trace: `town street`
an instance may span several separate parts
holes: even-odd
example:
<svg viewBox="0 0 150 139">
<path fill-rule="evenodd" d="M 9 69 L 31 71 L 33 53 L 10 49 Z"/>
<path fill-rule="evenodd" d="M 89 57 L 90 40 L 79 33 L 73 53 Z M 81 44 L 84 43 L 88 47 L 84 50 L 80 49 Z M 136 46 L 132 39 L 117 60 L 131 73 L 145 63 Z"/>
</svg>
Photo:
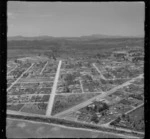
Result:
<svg viewBox="0 0 150 139">
<path fill-rule="evenodd" d="M 17 64 L 13 69 L 8 72 L 7 75 L 8 75 L 18 67 Z"/>
<path fill-rule="evenodd" d="M 100 77 L 105 80 L 106 80 L 106 79 L 101 72 L 97 67 L 94 62 L 93 65 L 100 74 Z"/>
<path fill-rule="evenodd" d="M 132 79 L 124 83 L 123 84 L 113 88 L 113 89 L 110 90 L 99 95 L 92 98 L 88 100 L 83 102 L 84 103 L 80 103 L 80 104 L 73 107 L 69 109 L 59 113 L 53 116 L 56 117 L 60 117 L 61 115 L 61 118 L 64 114 L 68 114 L 74 111 L 76 111 L 83 107 L 84 107 L 92 103 L 92 101 L 94 101 L 96 99 L 102 99 L 107 96 L 114 93 L 115 92 L 119 89 L 124 87 L 130 85 L 131 83 L 132 82 L 139 78 L 143 78 L 142 77 L 143 74 L 139 75 L 139 76 Z"/>
<path fill-rule="evenodd" d="M 40 73 L 40 75 L 41 75 L 48 64 L 48 60 L 47 62 L 44 66 Z"/>
<path fill-rule="evenodd" d="M 56 74 L 53 86 L 51 94 L 47 108 L 46 115 L 47 116 L 51 116 L 51 114 L 53 106 L 55 96 L 57 87 L 57 83 L 59 78 L 60 70 L 62 61 L 59 61 L 59 63 Z"/>
<path fill-rule="evenodd" d="M 24 74 L 28 72 L 32 67 L 34 64 L 33 62 L 32 65 L 25 71 L 19 76 L 21 77 L 18 77 L 16 81 L 15 80 L 7 90 L 7 92 L 20 80 Z"/>
</svg>

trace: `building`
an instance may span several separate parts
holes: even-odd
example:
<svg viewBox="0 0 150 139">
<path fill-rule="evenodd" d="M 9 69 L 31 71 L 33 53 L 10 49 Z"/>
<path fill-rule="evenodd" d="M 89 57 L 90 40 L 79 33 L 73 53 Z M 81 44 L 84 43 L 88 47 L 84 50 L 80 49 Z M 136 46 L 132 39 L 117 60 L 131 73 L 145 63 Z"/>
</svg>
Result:
<svg viewBox="0 0 150 139">
<path fill-rule="evenodd" d="M 144 61 L 144 57 L 142 56 L 138 56 L 136 57 L 135 57 L 131 60 L 134 62 Z"/>
<path fill-rule="evenodd" d="M 129 56 L 127 52 L 125 51 L 115 51 L 114 53 L 113 51 L 112 57 L 119 59 L 125 59 Z"/>
</svg>

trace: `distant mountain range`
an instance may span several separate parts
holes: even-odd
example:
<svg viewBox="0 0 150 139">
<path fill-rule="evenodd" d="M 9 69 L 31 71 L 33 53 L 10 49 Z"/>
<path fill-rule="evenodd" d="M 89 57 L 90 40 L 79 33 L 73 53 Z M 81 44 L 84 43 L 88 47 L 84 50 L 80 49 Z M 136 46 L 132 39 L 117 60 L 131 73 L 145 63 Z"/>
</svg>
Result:
<svg viewBox="0 0 150 139">
<path fill-rule="evenodd" d="M 37 36 L 31 37 L 17 36 L 11 36 L 7 38 L 9 39 L 7 40 L 37 40 L 50 39 L 54 38 L 55 37 L 47 36 Z"/>
<path fill-rule="evenodd" d="M 46 36 L 36 36 L 32 37 L 16 36 L 12 36 L 8 37 L 8 41 L 15 40 L 55 40 L 59 39 L 60 41 L 60 39 L 71 40 L 82 40 L 80 39 L 87 40 L 99 39 L 112 38 L 144 38 L 144 36 L 122 36 L 108 35 L 98 34 L 95 34 L 86 36 L 74 37 L 55 37 L 44 35 Z"/>
<path fill-rule="evenodd" d="M 101 38 L 131 38 L 142 37 L 144 36 L 138 36 L 140 35 L 136 36 L 127 36 L 115 35 L 111 35 L 97 34 L 91 34 L 93 35 L 85 36 L 80 36 L 83 37 L 88 37 Z"/>
</svg>

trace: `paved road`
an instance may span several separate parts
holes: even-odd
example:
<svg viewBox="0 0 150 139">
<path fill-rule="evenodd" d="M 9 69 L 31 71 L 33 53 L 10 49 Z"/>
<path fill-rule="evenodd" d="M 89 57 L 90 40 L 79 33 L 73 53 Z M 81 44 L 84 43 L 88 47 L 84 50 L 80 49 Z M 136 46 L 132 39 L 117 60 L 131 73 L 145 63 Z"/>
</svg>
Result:
<svg viewBox="0 0 150 139">
<path fill-rule="evenodd" d="M 139 105 L 133 109 L 125 113 L 126 114 L 128 114 L 137 109 L 143 106 L 145 104 L 143 103 Z"/>
<path fill-rule="evenodd" d="M 16 69 L 18 66 L 16 65 L 13 69 L 8 72 L 7 75 Z"/>
<path fill-rule="evenodd" d="M 69 129 L 76 130 L 75 132 L 78 130 L 88 131 L 91 132 L 92 131 L 94 133 L 98 133 L 109 134 L 113 136 L 113 135 L 123 138 L 134 138 L 139 139 L 139 137 L 134 136 L 130 135 L 126 135 L 118 133 L 109 132 L 105 131 L 95 130 L 90 129 L 82 128 L 68 127 L 64 125 L 60 125 L 52 123 L 45 123 L 41 122 L 38 121 L 33 121 L 22 119 L 16 119 L 12 118 L 14 119 L 8 117 L 6 120 L 10 120 L 20 122 L 28 122 L 34 124 L 40 124 L 41 125 L 41 123 L 43 124 L 42 125 L 48 125 L 52 126 L 50 125 L 55 126 L 61 128 Z M 10 125 L 6 126 L 6 130 L 12 125 L 11 123 Z"/>
<path fill-rule="evenodd" d="M 101 72 L 97 67 L 94 62 L 93 65 L 100 74 L 100 77 L 105 80 L 106 80 L 106 79 Z"/>
<path fill-rule="evenodd" d="M 31 113 L 23 112 L 20 111 L 22 108 L 18 111 L 8 110 L 6 112 L 7 114 L 18 115 L 24 115 L 34 117 L 32 116 L 43 117 L 47 117 L 44 115 Z"/>
<path fill-rule="evenodd" d="M 143 135 L 146 133 L 142 132 L 136 131 L 131 131 L 133 130 L 123 128 L 111 126 L 105 125 L 100 125 L 106 128 L 113 129 L 121 131 L 128 132 L 132 133 L 132 132 Z"/>
<path fill-rule="evenodd" d="M 14 104 L 17 105 L 17 104 L 25 104 L 26 105 L 26 104 L 38 104 L 38 103 L 42 103 L 38 101 L 38 102 L 36 102 L 34 101 L 34 102 L 15 102 L 15 103 L 7 103 L 8 105 Z M 48 102 L 44 102 L 44 104 L 47 104 Z M 42 102 L 43 103 L 43 102 Z"/>
<path fill-rule="evenodd" d="M 45 115 L 38 115 L 39 114 L 25 113 L 26 112 L 12 111 L 12 110 L 7 110 L 7 114 L 14 114 L 14 115 L 26 115 L 32 117 L 36 116 L 36 117 L 42 117 L 45 118 L 46 116 Z M 124 136 L 126 136 L 127 139 L 128 136 L 130 136 L 131 138 L 134 138 L 134 136 L 131 135 L 131 136 L 129 135 L 120 134 L 120 133 L 114 133 L 115 134 L 119 135 L 119 134 Z M 86 125 L 93 125 L 93 124 L 85 123 Z M 77 123 L 81 123 L 79 121 L 76 121 Z M 51 123 L 46 123 L 46 124 L 51 124 Z M 113 132 L 108 132 L 108 133 L 113 133 Z M 16 120 L 20 120 L 20 119 L 16 119 Z M 98 126 L 103 127 L 101 125 Z M 21 120 L 24 120 L 24 119 L 21 119 Z M 35 122 L 38 122 L 38 121 L 35 121 Z M 138 138 L 138 137 L 135 137 L 135 138 Z M 11 118 L 9 118 L 10 120 Z M 96 125 L 97 127 L 98 125 Z M 120 129 L 118 129 L 119 131 Z M 104 132 L 104 131 L 101 131 Z M 14 119 L 14 118 L 13 118 Z M 28 120 L 27 120 L 28 121 Z M 29 120 L 30 121 L 30 120 Z M 31 121 L 32 122 L 32 121 Z M 34 121 L 33 121 L 34 122 Z M 40 123 L 41 123 L 41 122 Z M 69 127 L 70 128 L 70 127 Z M 107 127 L 106 128 L 107 128 Z M 109 127 L 108 127 L 109 128 Z M 80 128 L 79 128 L 80 129 Z M 114 129 L 114 128 L 113 128 Z M 88 129 L 87 130 L 88 130 Z M 116 129 L 117 130 L 117 129 Z M 106 131 L 107 132 L 107 131 Z M 127 131 L 128 132 L 128 131 Z"/>
<path fill-rule="evenodd" d="M 22 76 L 30 70 L 34 64 L 33 62 L 32 65 L 25 71 L 19 76 L 21 77 L 18 77 L 16 81 L 15 80 L 7 90 L 7 92 L 20 80 Z"/>
<path fill-rule="evenodd" d="M 82 82 L 83 81 L 79 80 L 82 92 L 83 93 L 84 93 L 83 84 L 82 86 Z"/>
<path fill-rule="evenodd" d="M 47 60 L 47 62 L 44 66 L 40 73 L 40 75 L 41 75 L 48 64 L 49 62 Z"/>
<path fill-rule="evenodd" d="M 92 103 L 92 101 L 93 101 L 97 99 L 101 99 L 115 92 L 119 89 L 124 87 L 130 85 L 130 83 L 139 78 L 143 78 L 142 77 L 143 74 L 139 75 L 139 76 L 128 81 L 124 83 L 123 84 L 113 88 L 113 89 L 110 90 L 106 92 L 92 98 L 88 100 L 73 107 L 69 109 L 59 113 L 53 116 L 56 117 L 60 117 L 64 115 L 64 114 L 68 114 L 74 111 L 76 111 L 83 107 L 84 107 Z"/>
<path fill-rule="evenodd" d="M 33 84 L 31 83 L 46 83 L 44 82 L 48 83 L 46 82 L 53 83 L 53 81 L 49 80 L 50 81 L 45 80 L 47 81 L 39 80 L 41 81 L 36 80 L 34 81 L 30 81 L 30 80 L 31 78 L 28 79 L 29 81 L 19 81 L 19 83 L 28 84 L 29 83 Z M 46 88 L 45 86 L 44 88 Z M 46 77 L 46 79 L 47 79 L 47 78 Z"/>
<path fill-rule="evenodd" d="M 144 105 L 144 103 L 141 104 L 134 108 L 126 112 L 125 114 L 127 114 L 135 110 Z M 116 120 L 116 118 L 114 119 L 109 122 L 105 124 L 101 124 L 104 125 L 108 126 L 107 125 L 109 126 L 111 122 L 114 122 L 112 121 Z"/>
<path fill-rule="evenodd" d="M 112 74 L 110 74 L 114 77 L 112 79 L 106 79 L 103 75 L 99 68 L 97 68 L 97 67 L 94 62 L 93 65 L 100 74 L 100 79 L 101 77 L 104 81 L 105 80 L 109 81 L 110 80 L 110 81 L 113 80 L 125 79 L 129 80 L 132 79 L 128 77 L 126 78 L 117 78 Z"/>
<path fill-rule="evenodd" d="M 82 94 L 82 92 L 81 93 L 58 93 L 55 95 L 62 95 L 67 96 L 68 94 L 68 96 L 72 94 Z M 101 94 L 104 92 L 100 91 L 102 92 L 98 91 L 100 92 L 83 92 L 83 93 L 88 94 L 95 93 L 99 94 L 97 93 Z"/>
<path fill-rule="evenodd" d="M 51 114 L 53 106 L 55 96 L 57 87 L 57 83 L 59 78 L 60 70 L 62 61 L 59 61 L 59 63 L 56 74 L 55 78 L 54 83 L 51 94 L 47 108 L 46 115 L 47 116 L 51 116 Z"/>
</svg>

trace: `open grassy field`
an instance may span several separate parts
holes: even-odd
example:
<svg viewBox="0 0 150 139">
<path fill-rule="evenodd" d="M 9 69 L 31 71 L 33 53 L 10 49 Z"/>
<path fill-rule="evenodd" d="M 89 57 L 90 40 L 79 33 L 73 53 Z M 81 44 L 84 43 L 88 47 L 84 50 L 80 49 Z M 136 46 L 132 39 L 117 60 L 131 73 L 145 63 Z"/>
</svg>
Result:
<svg viewBox="0 0 150 139">
<path fill-rule="evenodd" d="M 132 112 L 128 114 L 131 118 L 132 119 L 136 121 L 138 121 L 144 119 L 144 107 L 143 106 L 139 108 L 134 111 L 132 111 Z"/>
<path fill-rule="evenodd" d="M 89 94 L 71 94 L 66 96 L 62 95 L 57 95 L 55 98 L 53 106 L 52 115 L 54 115 L 58 113 L 68 109 L 74 106 L 87 100 L 95 96 L 99 95 L 99 93 L 93 93 Z"/>
<path fill-rule="evenodd" d="M 15 120 L 7 119 L 7 127 L 6 136 L 9 138 L 45 138 L 119 138 L 119 136 L 111 134 L 93 131 L 87 130 L 75 129 L 67 128 L 50 124 L 39 123 L 27 121 Z"/>
</svg>

